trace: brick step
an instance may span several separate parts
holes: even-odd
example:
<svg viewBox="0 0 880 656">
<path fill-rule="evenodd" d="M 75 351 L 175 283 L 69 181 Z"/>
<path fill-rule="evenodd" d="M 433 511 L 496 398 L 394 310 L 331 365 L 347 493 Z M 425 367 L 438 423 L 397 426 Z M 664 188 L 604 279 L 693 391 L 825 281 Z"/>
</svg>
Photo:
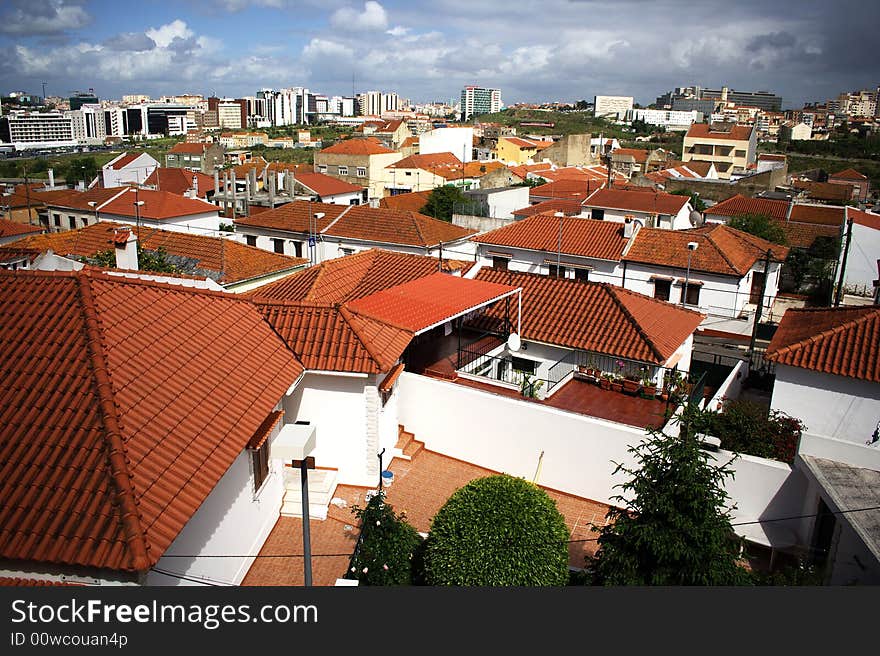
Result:
<svg viewBox="0 0 880 656">
<path fill-rule="evenodd" d="M 403 451 L 403 456 L 411 460 L 415 456 L 424 449 L 425 443 L 414 439 L 409 442 L 409 443 Z"/>
</svg>

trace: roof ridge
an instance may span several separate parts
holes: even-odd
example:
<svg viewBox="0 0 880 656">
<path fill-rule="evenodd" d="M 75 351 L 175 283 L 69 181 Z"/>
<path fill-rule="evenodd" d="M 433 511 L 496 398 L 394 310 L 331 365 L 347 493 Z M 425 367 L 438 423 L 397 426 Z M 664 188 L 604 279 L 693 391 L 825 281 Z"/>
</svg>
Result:
<svg viewBox="0 0 880 656">
<path fill-rule="evenodd" d="M 745 272 L 741 272 L 733 263 L 721 247 L 712 237 L 713 230 L 700 235 L 714 247 L 731 269 L 735 273 L 740 276 L 745 275 Z"/>
<path fill-rule="evenodd" d="M 397 328 L 399 327 L 371 317 L 363 317 L 349 309 L 346 305 L 339 305 L 338 310 L 339 314 L 349 326 L 379 369 L 381 371 L 386 370 L 387 361 L 384 355 L 377 352 L 372 343 L 363 333 L 363 326 L 357 325 L 360 322 L 366 321 L 367 319 Z"/>
<path fill-rule="evenodd" d="M 864 308 L 860 307 L 846 308 L 845 311 L 855 311 L 862 312 L 862 315 L 833 327 L 820 332 L 783 347 L 777 349 L 767 355 L 772 355 L 774 358 L 782 354 L 791 353 L 804 347 L 810 344 L 815 344 L 827 338 L 873 319 L 874 312 L 880 314 L 880 308 L 873 306 L 864 306 Z M 813 311 L 821 311 L 828 312 L 828 308 L 805 308 L 802 310 Z"/>
<path fill-rule="evenodd" d="M 103 350 L 97 310 L 91 287 L 92 280 L 89 272 L 75 275 L 86 328 L 86 343 L 96 388 L 100 401 L 100 411 L 107 437 L 108 463 L 112 480 L 116 487 L 120 505 L 120 511 L 126 543 L 131 552 L 131 568 L 142 572 L 150 567 L 149 547 L 138 508 L 133 482 L 127 465 L 129 461 L 124 440 L 119 424 L 118 412 L 113 394 L 106 360 Z"/>
<path fill-rule="evenodd" d="M 600 283 L 601 286 L 624 314 L 631 325 L 633 325 L 639 335 L 646 343 L 659 362 L 663 362 L 665 359 L 662 353 L 654 342 L 647 334 L 616 292 L 618 288 L 608 283 Z"/>
<path fill-rule="evenodd" d="M 427 215 L 422 215 L 419 213 L 408 211 L 407 213 L 410 219 L 413 223 L 417 234 L 422 243 L 427 247 L 431 247 L 431 244 L 427 243 L 427 239 L 424 234 L 421 228 L 421 217 Z M 439 242 L 442 243 L 442 240 Z"/>
</svg>

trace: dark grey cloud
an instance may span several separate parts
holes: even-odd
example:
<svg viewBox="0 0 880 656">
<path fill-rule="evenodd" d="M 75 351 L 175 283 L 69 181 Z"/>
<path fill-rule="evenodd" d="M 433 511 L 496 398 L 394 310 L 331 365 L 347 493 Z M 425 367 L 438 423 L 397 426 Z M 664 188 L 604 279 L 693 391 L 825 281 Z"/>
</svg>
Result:
<svg viewBox="0 0 880 656">
<path fill-rule="evenodd" d="M 0 32 L 12 35 L 26 36 L 49 35 L 79 29 L 91 23 L 91 17 L 79 3 L 62 0 L 13 0 L 9 3 L 13 8 L 0 15 Z"/>
<path fill-rule="evenodd" d="M 145 34 L 141 33 L 125 33 L 117 35 L 103 42 L 103 47 L 116 51 L 127 51 L 140 52 L 155 49 L 156 43 Z"/>
</svg>

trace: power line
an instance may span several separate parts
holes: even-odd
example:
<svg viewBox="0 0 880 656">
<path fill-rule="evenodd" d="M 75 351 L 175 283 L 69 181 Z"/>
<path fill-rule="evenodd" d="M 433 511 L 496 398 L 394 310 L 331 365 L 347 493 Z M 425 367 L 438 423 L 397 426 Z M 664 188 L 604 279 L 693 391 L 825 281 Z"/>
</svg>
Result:
<svg viewBox="0 0 880 656">
<path fill-rule="evenodd" d="M 154 567 L 150 570 L 162 575 L 190 582 L 198 583 L 213 587 L 224 587 L 229 584 L 218 583 L 206 578 L 196 578 L 174 573 Z"/>
</svg>

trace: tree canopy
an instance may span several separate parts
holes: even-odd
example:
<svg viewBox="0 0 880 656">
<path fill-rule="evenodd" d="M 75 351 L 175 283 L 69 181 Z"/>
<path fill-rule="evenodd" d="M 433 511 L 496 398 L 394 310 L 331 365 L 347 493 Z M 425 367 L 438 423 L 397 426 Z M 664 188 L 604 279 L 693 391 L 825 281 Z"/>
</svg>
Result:
<svg viewBox="0 0 880 656">
<path fill-rule="evenodd" d="M 426 582 L 431 585 L 500 586 L 559 586 L 568 583 L 568 545 L 569 533 L 564 520 L 555 503 L 541 488 L 525 480 L 507 475 L 496 475 L 474 480 L 456 491 L 434 517 L 425 549 L 424 563 Z"/>
<path fill-rule="evenodd" d="M 444 221 L 451 222 L 455 204 L 462 204 L 467 202 L 467 199 L 458 187 L 451 185 L 444 186 L 435 188 L 428 197 L 427 201 L 421 212 L 427 215 Z"/>
<path fill-rule="evenodd" d="M 619 505 L 608 510 L 606 525 L 599 527 L 598 550 L 588 564 L 593 584 L 603 585 L 727 585 L 746 584 L 749 580 L 746 570 L 738 565 L 738 548 L 725 505 L 728 497 L 721 484 L 733 472 L 728 466 L 715 463 L 693 435 L 682 427 L 682 436 L 671 436 L 653 429 L 647 440 L 629 449 L 638 464 L 635 469 L 619 465 L 614 472 L 623 471 L 631 477 L 619 486 L 623 493 L 614 499 Z"/>
<path fill-rule="evenodd" d="M 785 245 L 787 241 L 784 231 L 780 225 L 771 218 L 762 214 L 741 214 L 731 218 L 728 225 L 733 228 L 740 230 L 759 237 L 776 244 Z"/>
</svg>

